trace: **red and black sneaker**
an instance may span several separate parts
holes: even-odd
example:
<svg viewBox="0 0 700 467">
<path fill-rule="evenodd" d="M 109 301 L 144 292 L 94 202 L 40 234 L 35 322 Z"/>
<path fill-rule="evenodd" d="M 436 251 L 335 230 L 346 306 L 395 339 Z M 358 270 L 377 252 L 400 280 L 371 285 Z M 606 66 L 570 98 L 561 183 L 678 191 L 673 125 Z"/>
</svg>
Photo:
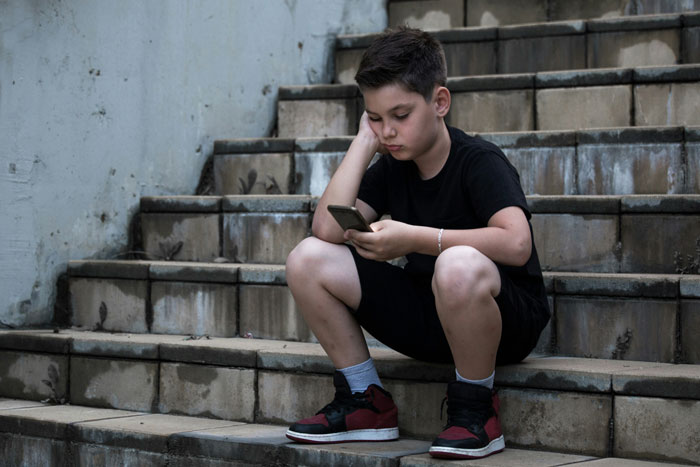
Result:
<svg viewBox="0 0 700 467">
<path fill-rule="evenodd" d="M 318 412 L 315 416 L 298 421 L 291 426 L 286 433 L 287 437 L 295 441 L 309 443 L 332 443 L 354 441 L 386 441 L 398 439 L 399 435 L 398 426 L 398 411 L 390 394 L 377 385 L 371 385 L 363 393 L 351 393 L 350 388 L 342 372 L 336 371 L 333 379 L 336 390 L 334 400 Z"/>
<path fill-rule="evenodd" d="M 448 384 L 447 398 L 448 410 L 448 421 L 444 430 L 434 441 L 429 451 L 430 456 L 441 458 L 472 459 L 485 457 L 503 450 L 505 445 L 498 416 L 499 408 L 499 400 L 497 394 L 492 390 L 486 387 L 456 381 Z"/>
</svg>

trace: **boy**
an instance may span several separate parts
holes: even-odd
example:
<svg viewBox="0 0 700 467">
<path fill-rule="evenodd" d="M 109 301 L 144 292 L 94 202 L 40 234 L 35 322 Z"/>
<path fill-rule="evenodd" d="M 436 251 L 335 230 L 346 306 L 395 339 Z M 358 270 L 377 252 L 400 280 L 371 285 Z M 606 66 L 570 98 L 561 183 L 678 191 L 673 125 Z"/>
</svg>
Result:
<svg viewBox="0 0 700 467">
<path fill-rule="evenodd" d="M 288 284 L 303 316 L 335 366 L 336 398 L 316 415 L 293 424 L 286 435 L 296 441 L 314 443 L 398 439 L 397 409 L 389 393 L 384 390 L 370 357 L 361 327 L 390 347 L 417 360 L 455 363 L 456 380 L 447 385 L 448 424 L 429 449 L 432 456 L 451 458 L 479 458 L 504 450 L 504 442 L 498 419 L 498 400 L 493 388 L 495 365 L 522 361 L 534 347 L 549 318 L 547 299 L 529 222 L 530 215 L 516 171 L 497 147 L 444 124 L 452 100 L 446 85 L 445 57 L 440 44 L 425 32 L 406 28 L 382 34 L 365 52 L 355 78 L 364 97 L 365 108 L 356 137 L 321 198 L 313 220 L 313 236 L 302 241 L 288 256 L 286 272 Z M 328 204 L 353 205 L 370 221 L 373 232 L 343 231 L 327 210 Z M 402 269 L 385 261 L 406 255 L 409 263 Z M 376 152 L 388 153 L 367 169 Z M 392 220 L 376 220 L 389 213 Z"/>
</svg>

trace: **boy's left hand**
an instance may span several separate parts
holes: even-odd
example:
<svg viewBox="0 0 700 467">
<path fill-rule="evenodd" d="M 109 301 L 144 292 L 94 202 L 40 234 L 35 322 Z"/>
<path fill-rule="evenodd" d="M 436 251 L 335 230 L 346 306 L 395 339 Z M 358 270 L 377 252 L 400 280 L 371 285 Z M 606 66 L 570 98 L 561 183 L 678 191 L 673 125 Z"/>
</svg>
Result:
<svg viewBox="0 0 700 467">
<path fill-rule="evenodd" d="M 355 230 L 347 230 L 344 235 L 345 239 L 351 241 L 356 248 L 357 252 L 364 258 L 378 261 L 387 261 L 401 257 L 413 251 L 410 244 L 411 225 L 391 220 L 381 220 L 370 224 L 374 232 L 362 232 Z"/>
</svg>

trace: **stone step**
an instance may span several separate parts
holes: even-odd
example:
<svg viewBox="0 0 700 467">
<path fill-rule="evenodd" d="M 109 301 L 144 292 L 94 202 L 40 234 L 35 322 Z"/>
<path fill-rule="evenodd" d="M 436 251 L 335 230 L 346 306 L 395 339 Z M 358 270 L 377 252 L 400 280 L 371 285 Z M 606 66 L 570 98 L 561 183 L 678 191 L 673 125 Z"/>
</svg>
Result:
<svg viewBox="0 0 700 467">
<path fill-rule="evenodd" d="M 528 200 L 541 265 L 545 270 L 568 271 L 642 273 L 682 273 L 681 267 L 690 263 L 685 257 L 696 257 L 696 245 L 700 232 L 700 194 L 685 195 L 558 196 L 529 195 Z M 144 259 L 212 262 L 225 261 L 237 263 L 284 264 L 291 249 L 310 233 L 311 220 L 318 198 L 302 195 L 232 195 L 199 197 L 189 196 L 149 197 L 141 199 L 141 217 Z"/>
<path fill-rule="evenodd" d="M 174 445 L 195 450 L 196 456 L 243 451 L 226 443 L 233 441 L 225 420 L 256 424 L 286 425 L 315 411 L 332 396 L 331 365 L 318 344 L 242 339 L 183 340 L 183 336 L 161 336 L 40 330 L 0 332 L 1 397 L 68 402 L 72 405 L 35 409 L 37 416 L 21 417 L 33 409 L 16 409 L 17 402 L 6 402 L 10 407 L 0 412 L 0 431 L 17 436 L 60 439 L 69 432 L 73 441 L 109 445 L 113 443 L 139 441 L 143 447 L 149 445 L 141 434 L 104 436 L 100 429 L 131 431 L 119 421 L 96 421 L 121 416 L 113 411 L 103 418 L 96 412 L 83 419 L 74 412 L 73 405 L 130 411 L 212 418 L 190 425 L 175 418 L 155 445 L 163 446 L 167 436 L 184 427 L 192 434 L 206 439 L 183 441 Z M 700 366 L 567 358 L 530 358 L 521 364 L 499 367 L 495 381 L 502 401 L 501 418 L 509 448 L 533 448 L 590 456 L 609 456 L 690 463 L 700 463 Z M 410 439 L 428 440 L 441 430 L 440 403 L 445 393 L 445 383 L 454 378 L 453 366 L 421 363 L 384 349 L 371 349 L 381 378 L 400 408 L 399 424 L 404 444 Z M 141 420 L 124 420 L 137 431 L 153 429 L 139 424 L 166 417 L 150 416 Z M 354 449 L 351 444 L 321 448 L 332 452 Z M 78 422 L 93 419 L 96 432 Z M 284 428 L 277 428 L 278 445 L 286 442 L 279 437 Z M 202 429 L 217 430 L 205 436 Z M 302 450 L 319 448 L 292 446 Z M 218 440 L 217 447 L 206 444 Z M 256 427 L 262 437 L 265 429 Z"/>
<path fill-rule="evenodd" d="M 509 25 L 582 19 L 609 18 L 628 16 L 692 12 L 700 10 L 700 3 L 696 0 L 685 1 L 665 0 L 569 0 L 565 1 L 551 0 L 520 0 L 516 2 L 512 0 L 391 0 L 388 4 L 388 21 L 390 28 L 404 25 L 429 30 L 437 30 L 466 27 Z"/>
<path fill-rule="evenodd" d="M 406 438 L 390 442 L 323 445 L 304 445 L 293 443 L 284 436 L 287 426 L 213 420 L 204 418 L 76 406 L 54 406 L 18 399 L 0 399 L 0 417 L 6 424 L 0 430 L 0 451 L 8 464 L 35 467 L 66 465 L 105 465 L 105 458 L 110 460 L 109 465 L 122 465 L 192 467 L 286 465 L 300 465 L 324 467 L 331 465 L 351 465 L 359 467 L 417 467 L 444 466 L 446 462 L 434 460 L 426 453 L 430 441 Z M 555 467 L 575 464 L 584 467 L 650 467 L 659 463 L 647 461 L 527 450 L 509 447 L 497 456 L 481 461 L 450 461 L 449 466 L 507 466 Z M 668 467 L 689 464 L 663 463 Z"/>
<path fill-rule="evenodd" d="M 451 109 L 446 118 L 447 123 L 470 132 L 545 131 L 621 127 L 700 125 L 700 116 L 695 104 L 700 98 L 700 64 L 639 67 L 473 76 L 450 78 L 447 85 L 452 94 Z M 355 135 L 364 102 L 355 84 L 280 86 L 278 105 L 278 135 L 283 138 L 306 136 L 312 137 Z"/>
<path fill-rule="evenodd" d="M 487 133 L 477 133 L 481 137 L 499 146 L 519 172 L 525 194 L 555 195 L 689 194 L 700 192 L 700 127 L 628 127 L 613 129 Z M 350 145 L 352 137 L 279 139 L 273 138 L 220 140 L 215 142 L 213 162 L 208 179 L 213 181 L 207 192 L 220 195 L 235 194 L 302 194 L 321 195 Z"/>
<path fill-rule="evenodd" d="M 652 15 L 584 20 L 576 17 L 569 21 L 541 22 L 508 26 L 469 27 L 465 28 L 445 27 L 431 33 L 444 45 L 449 76 L 502 74 L 598 68 L 650 66 L 700 62 L 700 11 L 680 14 Z M 363 52 L 378 34 L 339 36 L 336 41 L 335 54 L 335 83 L 352 84 Z M 517 15 L 526 2 L 519 2 L 514 9 L 510 1 L 507 8 Z M 564 5 L 569 2 L 555 2 Z"/>
<path fill-rule="evenodd" d="M 194 338 L 246 336 L 276 340 L 314 342 L 315 338 L 304 322 L 288 288 L 283 265 L 216 264 L 134 261 L 103 261 L 91 260 L 70 262 L 71 321 L 69 325 L 83 329 L 133 333 L 188 334 Z M 572 273 L 544 273 L 553 317 L 543 333 L 536 351 L 542 354 L 668 362 L 700 363 L 700 343 L 694 338 L 700 330 L 700 276 Z"/>
</svg>

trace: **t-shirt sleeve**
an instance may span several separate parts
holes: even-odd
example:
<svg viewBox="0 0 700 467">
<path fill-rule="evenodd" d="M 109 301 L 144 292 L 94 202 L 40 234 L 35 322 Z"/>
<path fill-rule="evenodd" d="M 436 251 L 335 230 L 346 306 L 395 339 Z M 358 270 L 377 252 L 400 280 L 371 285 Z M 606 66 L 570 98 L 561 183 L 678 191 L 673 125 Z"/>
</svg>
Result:
<svg viewBox="0 0 700 467">
<path fill-rule="evenodd" d="M 497 212 L 506 207 L 517 206 L 522 208 L 527 218 L 531 219 L 531 214 L 527 205 L 527 201 L 520 184 L 519 176 L 516 170 L 499 149 L 487 147 L 479 149 L 473 156 L 464 176 L 468 182 L 464 185 L 468 191 L 468 196 L 479 219 L 486 225 L 491 217 Z"/>
<path fill-rule="evenodd" d="M 358 198 L 370 205 L 377 213 L 380 217 L 388 212 L 387 191 L 388 161 L 386 158 L 391 156 L 383 155 L 372 165 L 368 169 L 363 176 L 358 193 Z"/>
</svg>

